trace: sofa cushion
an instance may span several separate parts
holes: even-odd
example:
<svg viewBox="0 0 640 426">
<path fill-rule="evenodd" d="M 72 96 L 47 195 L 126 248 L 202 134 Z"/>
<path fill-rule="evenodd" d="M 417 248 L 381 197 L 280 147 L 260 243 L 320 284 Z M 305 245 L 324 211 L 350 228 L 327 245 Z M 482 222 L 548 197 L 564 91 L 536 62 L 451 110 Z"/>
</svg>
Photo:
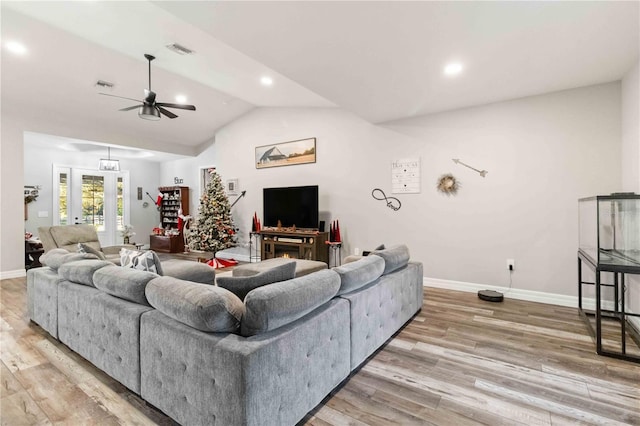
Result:
<svg viewBox="0 0 640 426">
<path fill-rule="evenodd" d="M 215 284 L 215 269 L 205 263 L 176 259 L 167 259 L 162 262 L 162 275 L 198 283 L 213 285 Z"/>
<path fill-rule="evenodd" d="M 295 277 L 296 261 L 292 261 L 285 263 L 251 276 L 225 277 L 219 277 L 216 281 L 218 286 L 226 289 L 232 292 L 238 297 L 243 300 L 250 291 L 261 286 L 291 279 Z"/>
<path fill-rule="evenodd" d="M 385 265 L 383 275 L 388 274 L 407 265 L 410 258 L 409 250 L 406 245 L 399 245 L 383 250 L 375 251 L 370 254 L 382 257 L 384 259 Z"/>
<path fill-rule="evenodd" d="M 113 296 L 140 304 L 150 306 L 145 294 L 145 289 L 148 283 L 153 279 L 158 277 L 158 275 L 150 272 L 143 271 L 127 268 L 121 268 L 115 266 L 102 268 L 94 273 L 93 280 L 95 287 L 104 292 Z"/>
<path fill-rule="evenodd" d="M 78 243 L 85 243 L 97 250 L 101 249 L 96 230 L 94 226 L 90 225 L 74 225 L 70 226 L 54 226 L 50 228 L 50 233 L 57 246 L 57 247 L 66 249 L 71 252 L 75 252 Z"/>
<path fill-rule="evenodd" d="M 65 279 L 72 282 L 89 286 L 94 287 L 93 276 L 96 271 L 107 266 L 113 266 L 111 262 L 95 259 L 85 260 L 77 260 L 64 263 L 58 268 L 58 274 Z M 75 255 L 80 255 L 76 253 Z"/>
<path fill-rule="evenodd" d="M 338 295 L 348 293 L 364 286 L 372 282 L 382 275 L 385 268 L 385 262 L 380 256 L 368 256 L 356 261 L 332 269 L 339 274 L 341 281 L 340 289 Z"/>
<path fill-rule="evenodd" d="M 130 268 L 155 273 L 159 275 L 163 275 L 163 269 L 160 260 L 154 251 L 150 250 L 143 252 L 122 248 L 120 251 L 120 266 L 124 268 Z"/>
<path fill-rule="evenodd" d="M 168 316 L 178 321 L 205 332 L 234 332 L 238 330 L 245 309 L 241 300 L 228 290 L 210 285 L 190 282 L 168 277 L 158 277 L 149 282 L 146 288 L 146 296 L 151 306 Z"/>
<path fill-rule="evenodd" d="M 84 243 L 78 243 L 77 248 L 77 252 L 80 253 L 89 253 L 95 255 L 98 259 L 102 260 L 106 260 L 106 258 L 103 252 L 99 250 L 96 250 L 95 248 L 88 244 Z"/>
<path fill-rule="evenodd" d="M 52 270 L 57 271 L 61 265 L 67 262 L 80 260 L 87 259 L 98 259 L 95 255 L 86 253 L 71 253 L 65 249 L 57 248 L 59 249 L 54 249 L 47 252 L 41 256 L 40 260 L 42 264 L 51 268 Z"/>
<path fill-rule="evenodd" d="M 328 268 L 327 263 L 323 262 L 304 259 L 297 259 L 283 258 L 279 257 L 264 260 L 257 262 L 239 265 L 232 270 L 232 277 L 244 277 L 257 275 L 259 273 L 277 266 L 294 261 L 296 262 L 295 273 L 295 277 L 299 277 L 305 275 Z"/>
<path fill-rule="evenodd" d="M 242 336 L 250 336 L 267 332 L 288 324 L 308 314 L 334 297 L 340 288 L 340 276 L 332 270 L 323 270 L 291 280 L 276 283 L 257 288 L 248 293 L 245 299 L 245 314 L 242 319 L 241 332 Z"/>
</svg>

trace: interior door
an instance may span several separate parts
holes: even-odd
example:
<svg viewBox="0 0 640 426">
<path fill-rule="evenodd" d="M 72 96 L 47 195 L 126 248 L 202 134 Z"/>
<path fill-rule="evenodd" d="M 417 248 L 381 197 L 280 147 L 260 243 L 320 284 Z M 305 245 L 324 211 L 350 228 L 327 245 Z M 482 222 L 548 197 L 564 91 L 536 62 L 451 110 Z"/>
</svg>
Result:
<svg viewBox="0 0 640 426">
<path fill-rule="evenodd" d="M 109 246 L 123 243 L 118 237 L 118 232 L 128 220 L 128 208 L 127 173 L 116 173 L 74 168 L 71 171 L 71 187 L 70 206 L 71 220 L 67 223 L 80 224 L 89 224 L 95 226 L 100 242 L 102 246 Z"/>
</svg>

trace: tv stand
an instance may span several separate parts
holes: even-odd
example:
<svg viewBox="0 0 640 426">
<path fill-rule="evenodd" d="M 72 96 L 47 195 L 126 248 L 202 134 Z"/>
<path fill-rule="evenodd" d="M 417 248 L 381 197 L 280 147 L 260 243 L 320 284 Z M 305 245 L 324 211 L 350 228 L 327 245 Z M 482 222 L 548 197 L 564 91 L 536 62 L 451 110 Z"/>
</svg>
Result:
<svg viewBox="0 0 640 426">
<path fill-rule="evenodd" d="M 261 260 L 282 257 L 287 257 L 295 259 L 301 259 L 321 261 L 329 264 L 329 249 L 326 243 L 329 238 L 328 232 L 320 232 L 316 230 L 293 230 L 289 228 L 284 228 L 280 229 L 265 229 L 260 232 L 261 240 Z"/>
</svg>

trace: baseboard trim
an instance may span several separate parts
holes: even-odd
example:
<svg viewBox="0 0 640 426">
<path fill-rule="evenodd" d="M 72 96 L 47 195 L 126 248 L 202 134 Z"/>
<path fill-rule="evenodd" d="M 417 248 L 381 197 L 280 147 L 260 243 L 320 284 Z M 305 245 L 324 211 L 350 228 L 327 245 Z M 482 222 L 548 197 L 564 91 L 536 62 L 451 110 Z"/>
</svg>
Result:
<svg viewBox="0 0 640 426">
<path fill-rule="evenodd" d="M 0 272 L 0 280 L 7 279 L 25 277 L 26 275 L 26 270 L 24 269 L 20 269 L 18 270 L 8 271 L 4 271 Z"/>
<path fill-rule="evenodd" d="M 476 293 L 476 291 L 488 289 L 497 291 L 504 294 L 505 299 L 514 299 L 577 308 L 578 306 L 578 297 L 558 294 L 511 288 L 482 284 L 440 279 L 427 277 L 423 277 L 423 284 L 424 286 Z M 592 310 L 595 309 L 595 299 L 591 298 L 589 299 L 585 298 L 583 301 L 583 308 Z M 607 303 L 603 303 L 604 307 Z"/>
</svg>

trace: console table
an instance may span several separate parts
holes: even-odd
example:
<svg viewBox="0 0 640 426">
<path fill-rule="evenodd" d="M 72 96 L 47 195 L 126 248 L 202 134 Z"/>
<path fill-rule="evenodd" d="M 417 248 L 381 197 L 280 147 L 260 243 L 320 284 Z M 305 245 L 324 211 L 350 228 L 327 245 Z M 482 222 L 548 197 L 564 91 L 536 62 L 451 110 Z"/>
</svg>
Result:
<svg viewBox="0 0 640 426">
<path fill-rule="evenodd" d="M 640 363 L 640 357 L 627 352 L 626 337 L 627 333 L 640 349 L 640 337 L 633 327 L 627 327 L 628 317 L 640 318 L 640 314 L 625 312 L 625 286 L 630 282 L 624 279 L 626 274 L 640 274 L 640 267 L 626 264 L 599 263 L 584 250 L 578 250 L 578 294 L 579 312 L 585 323 L 591 336 L 595 341 L 597 354 Z M 603 348 L 602 339 L 602 317 L 616 319 L 620 324 L 620 351 L 615 351 Z M 583 285 L 595 285 L 595 311 L 584 309 L 582 304 L 583 294 L 582 289 Z M 602 305 L 602 287 L 614 289 L 614 300 L 612 309 L 604 309 Z M 582 268 L 583 264 L 593 271 L 595 275 L 595 282 L 582 281 Z M 602 283 L 601 272 L 608 272 L 613 274 L 613 283 Z M 595 331 L 589 318 L 591 316 L 595 316 Z"/>
<path fill-rule="evenodd" d="M 261 258 L 262 260 L 280 257 L 320 261 L 329 264 L 329 248 L 325 243 L 329 238 L 328 232 L 321 232 L 313 230 L 290 230 L 286 229 L 278 230 L 273 230 L 269 229 L 260 231 L 261 241 Z"/>
<path fill-rule="evenodd" d="M 35 241 L 25 240 L 25 269 L 29 269 L 42 266 L 39 260 L 40 256 L 44 253 L 43 245 L 39 241 Z"/>
</svg>

